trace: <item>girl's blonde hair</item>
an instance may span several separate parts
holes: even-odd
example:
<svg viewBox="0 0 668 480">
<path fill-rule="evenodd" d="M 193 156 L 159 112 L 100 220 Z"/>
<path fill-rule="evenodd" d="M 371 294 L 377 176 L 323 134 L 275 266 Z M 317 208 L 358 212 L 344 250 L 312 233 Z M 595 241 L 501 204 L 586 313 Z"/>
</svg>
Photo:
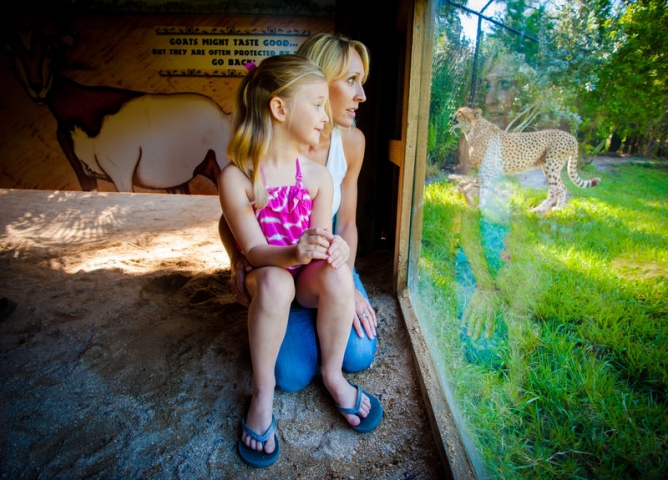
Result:
<svg viewBox="0 0 668 480">
<path fill-rule="evenodd" d="M 363 84 L 369 75 L 370 57 L 367 47 L 362 43 L 337 34 L 322 33 L 318 33 L 309 37 L 298 49 L 297 54 L 307 58 L 319 66 L 325 75 L 328 82 L 342 78 L 348 71 L 351 61 L 351 49 L 355 50 L 360 56 L 364 67 L 364 77 L 361 79 Z"/>
<path fill-rule="evenodd" d="M 268 202 L 266 187 L 262 180 L 259 165 L 261 160 L 268 152 L 272 138 L 273 118 L 270 109 L 270 100 L 275 97 L 280 97 L 289 104 L 295 97 L 301 87 L 307 82 L 318 80 L 325 81 L 326 77 L 316 64 L 300 55 L 285 54 L 266 58 L 257 67 L 249 69 L 249 73 L 243 79 L 237 92 L 233 121 L 233 134 L 227 150 L 228 158 L 251 179 L 254 191 L 254 202 L 256 209 L 264 208 Z"/>
</svg>

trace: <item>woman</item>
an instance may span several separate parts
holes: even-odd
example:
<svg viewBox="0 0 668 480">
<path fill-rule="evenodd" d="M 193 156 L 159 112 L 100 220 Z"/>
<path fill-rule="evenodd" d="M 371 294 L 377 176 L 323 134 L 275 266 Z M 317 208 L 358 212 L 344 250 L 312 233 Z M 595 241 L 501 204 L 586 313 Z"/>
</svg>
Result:
<svg viewBox="0 0 668 480">
<path fill-rule="evenodd" d="M 366 100 L 363 84 L 367 78 L 369 67 L 369 56 L 367 48 L 362 43 L 337 35 L 322 33 L 308 37 L 297 53 L 315 62 L 324 73 L 329 84 L 329 99 L 334 127 L 330 135 L 321 135 L 318 147 L 304 146 L 303 153 L 306 157 L 327 167 L 332 175 L 335 189 L 333 211 L 335 233 L 344 239 L 350 248 L 349 265 L 353 272 L 355 284 L 355 311 L 351 321 L 353 325 L 343 361 L 343 371 L 354 373 L 366 369 L 373 361 L 377 345 L 376 336 L 377 319 L 366 292 L 354 268 L 357 244 L 356 210 L 357 204 L 357 183 L 363 160 L 365 145 L 365 138 L 362 132 L 355 127 L 356 112 L 360 103 Z M 319 371 L 319 348 L 315 332 L 315 311 L 294 305 L 290 313 L 287 330 L 276 365 L 276 388 L 287 391 L 297 391 L 307 386 Z M 252 269 L 246 259 L 238 252 L 225 220 L 222 216 L 219 225 L 220 236 L 230 257 L 232 273 L 231 286 L 238 303 L 249 306 L 249 297 L 244 287 L 244 276 Z"/>
</svg>

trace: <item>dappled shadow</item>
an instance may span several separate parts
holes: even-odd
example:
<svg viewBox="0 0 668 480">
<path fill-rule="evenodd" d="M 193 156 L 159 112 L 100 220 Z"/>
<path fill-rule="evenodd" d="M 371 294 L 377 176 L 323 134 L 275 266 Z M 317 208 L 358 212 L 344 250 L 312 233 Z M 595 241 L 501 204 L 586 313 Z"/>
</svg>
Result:
<svg viewBox="0 0 668 480">
<path fill-rule="evenodd" d="M 59 246 L 77 243 L 92 243 L 114 239 L 124 239 L 129 236 L 168 231 L 179 231 L 200 225 L 204 222 L 216 223 L 221 213 L 218 198 L 214 196 L 190 196 L 188 200 L 178 195 L 103 193 L 90 193 L 58 191 L 23 190 L 0 190 L 0 222 L 5 234 L 14 238 L 38 241 L 47 246 Z M 147 233 L 143 223 L 137 221 L 139 215 L 144 219 L 150 219 L 151 231 Z M 179 223 L 174 222 L 175 215 L 179 217 Z"/>
<path fill-rule="evenodd" d="M 4 430 L 0 442 L 0 472 L 10 478 L 288 478 L 298 473 L 302 478 L 343 477 L 382 478 L 441 478 L 442 469 L 421 395 L 406 332 L 390 285 L 392 265 L 390 252 L 380 252 L 358 262 L 358 269 L 380 321 L 378 351 L 372 368 L 349 377 L 378 395 L 384 405 L 385 419 L 375 432 L 362 437 L 348 428 L 319 380 L 300 392 L 276 392 L 275 407 L 282 452 L 280 460 L 267 471 L 254 471 L 239 459 L 236 449 L 240 425 L 251 391 L 251 367 L 246 324 L 247 310 L 234 302 L 229 289 L 229 264 L 217 234 L 218 199 L 188 196 L 69 194 L 0 191 L 0 295 L 16 302 L 16 309 L 0 323 L 0 418 Z"/>
</svg>

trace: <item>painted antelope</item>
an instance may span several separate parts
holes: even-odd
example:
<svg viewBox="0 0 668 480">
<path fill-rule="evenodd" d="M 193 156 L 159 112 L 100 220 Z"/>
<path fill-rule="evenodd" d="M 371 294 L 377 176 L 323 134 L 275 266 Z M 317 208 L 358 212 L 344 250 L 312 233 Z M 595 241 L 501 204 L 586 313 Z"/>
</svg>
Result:
<svg viewBox="0 0 668 480">
<path fill-rule="evenodd" d="M 97 178 L 111 181 L 119 192 L 132 192 L 135 186 L 151 189 L 163 189 L 173 193 L 189 193 L 188 182 L 200 173 L 216 184 L 217 173 L 227 164 L 226 150 L 231 134 L 231 119 L 214 100 L 206 96 L 192 93 L 153 94 L 103 86 L 88 86 L 77 83 L 58 72 L 56 59 L 64 38 L 38 30 L 25 34 L 12 36 L 7 45 L 17 76 L 29 96 L 38 104 L 47 105 L 57 122 L 57 140 L 73 169 L 83 191 L 91 191 L 97 188 Z"/>
</svg>

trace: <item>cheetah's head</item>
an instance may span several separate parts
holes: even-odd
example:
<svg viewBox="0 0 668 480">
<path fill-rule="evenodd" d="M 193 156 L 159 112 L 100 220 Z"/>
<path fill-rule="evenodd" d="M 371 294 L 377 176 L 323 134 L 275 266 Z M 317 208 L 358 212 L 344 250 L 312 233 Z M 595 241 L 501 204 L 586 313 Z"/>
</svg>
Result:
<svg viewBox="0 0 668 480">
<path fill-rule="evenodd" d="M 473 129 L 475 123 L 482 115 L 482 110 L 478 108 L 475 109 L 467 107 L 461 107 L 451 116 L 452 130 L 459 129 L 465 134 L 470 133 Z"/>
</svg>

